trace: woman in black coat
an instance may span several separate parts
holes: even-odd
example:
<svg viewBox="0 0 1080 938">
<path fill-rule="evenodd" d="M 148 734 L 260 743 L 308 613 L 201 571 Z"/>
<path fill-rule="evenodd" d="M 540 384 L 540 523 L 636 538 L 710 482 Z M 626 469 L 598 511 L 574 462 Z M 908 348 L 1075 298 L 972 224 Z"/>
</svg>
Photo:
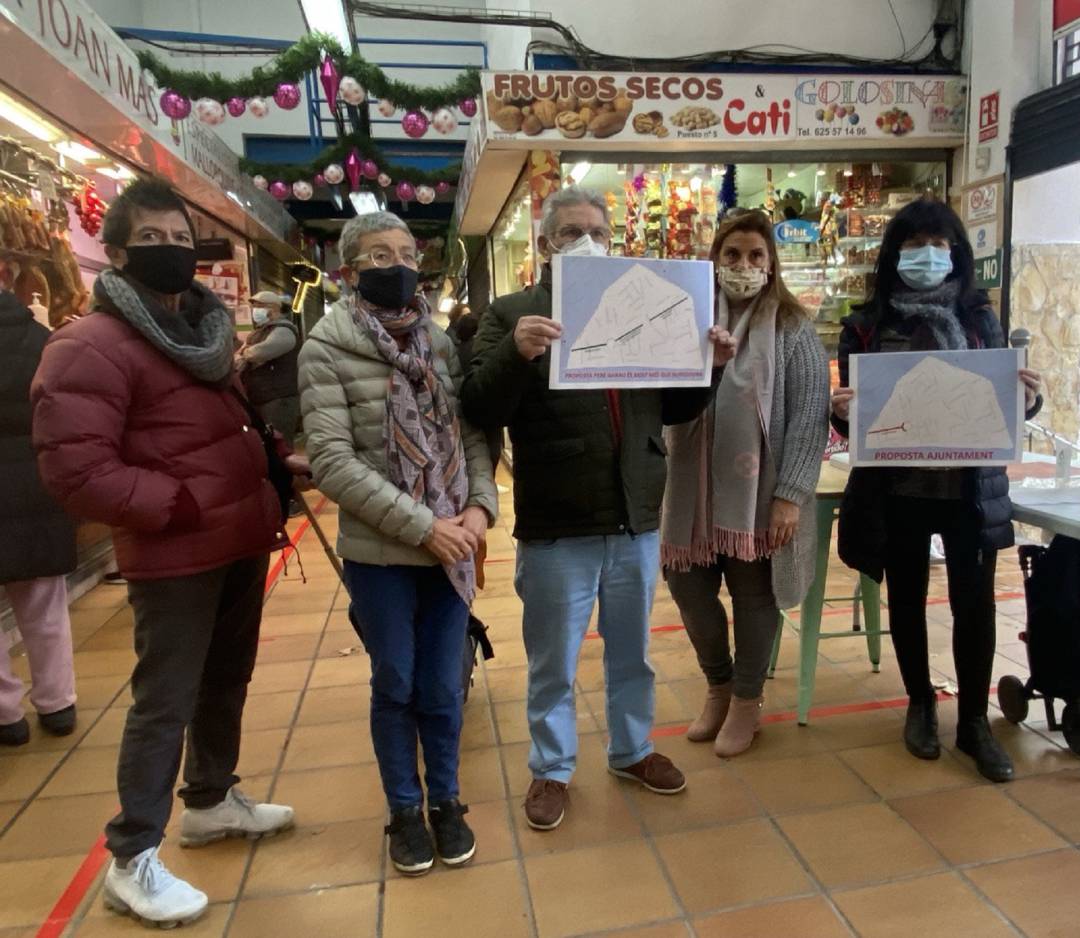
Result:
<svg viewBox="0 0 1080 938">
<path fill-rule="evenodd" d="M 76 568 L 75 528 L 70 520 L 43 489 L 31 442 L 30 386 L 49 333 L 10 292 L 0 291 L 0 478 L 3 482 L 0 498 L 0 587 L 7 592 L 28 655 L 32 679 L 30 697 L 45 731 L 66 736 L 75 728 L 75 694 L 72 644 L 64 575 Z M 21 707 L 23 685 L 11 670 L 7 648 L 0 650 L 0 745 L 22 745 L 29 741 L 30 731 Z"/>
<path fill-rule="evenodd" d="M 936 699 L 929 672 L 926 612 L 931 534 L 941 534 L 945 549 L 958 693 L 957 749 L 973 757 L 981 774 L 996 782 L 1013 778 L 1012 760 L 991 734 L 987 713 L 996 634 L 994 585 L 997 551 L 1014 544 L 1007 476 L 1004 467 L 952 469 L 853 469 L 840 509 L 839 556 L 849 566 L 887 584 L 891 636 L 909 700 L 903 739 L 910 753 L 922 759 L 939 758 Z M 945 204 L 921 200 L 901 209 L 887 228 L 881 248 L 874 291 L 866 303 L 845 321 L 839 348 L 840 388 L 832 394 L 833 424 L 845 437 L 853 390 L 848 387 L 849 354 L 946 349 L 988 349 L 1005 347 L 1003 332 L 985 293 L 974 289 L 974 255 L 959 217 Z M 1021 368 L 1029 419 L 1041 408 L 1039 375 Z"/>
</svg>

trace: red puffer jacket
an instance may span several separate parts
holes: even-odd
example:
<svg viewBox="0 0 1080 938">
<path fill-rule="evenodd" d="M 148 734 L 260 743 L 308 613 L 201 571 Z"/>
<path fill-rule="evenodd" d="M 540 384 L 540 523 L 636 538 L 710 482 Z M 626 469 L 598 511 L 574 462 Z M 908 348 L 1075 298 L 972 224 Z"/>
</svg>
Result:
<svg viewBox="0 0 1080 938">
<path fill-rule="evenodd" d="M 269 480 L 263 443 L 232 391 L 202 384 L 152 346 L 125 322 L 107 313 L 94 313 L 58 331 L 47 344 L 30 392 L 34 410 L 33 436 L 41 477 L 50 491 L 72 515 L 111 524 L 120 572 L 130 579 L 154 579 L 195 574 L 284 545 L 280 506 Z"/>
</svg>

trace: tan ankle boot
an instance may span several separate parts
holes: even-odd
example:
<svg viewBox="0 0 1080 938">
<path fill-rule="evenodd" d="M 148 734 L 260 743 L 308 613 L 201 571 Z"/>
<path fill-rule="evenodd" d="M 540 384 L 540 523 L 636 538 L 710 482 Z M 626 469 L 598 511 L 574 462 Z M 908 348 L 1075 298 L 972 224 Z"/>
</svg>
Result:
<svg viewBox="0 0 1080 938">
<path fill-rule="evenodd" d="M 750 747 L 758 730 L 763 702 L 763 698 L 747 699 L 733 696 L 727 716 L 715 741 L 714 750 L 718 757 L 731 757 L 743 753 Z"/>
<path fill-rule="evenodd" d="M 709 685 L 705 702 L 701 715 L 689 726 L 686 735 L 687 739 L 694 742 L 701 742 L 713 740 L 722 727 L 728 712 L 732 694 L 732 681 L 716 685 Z"/>
</svg>

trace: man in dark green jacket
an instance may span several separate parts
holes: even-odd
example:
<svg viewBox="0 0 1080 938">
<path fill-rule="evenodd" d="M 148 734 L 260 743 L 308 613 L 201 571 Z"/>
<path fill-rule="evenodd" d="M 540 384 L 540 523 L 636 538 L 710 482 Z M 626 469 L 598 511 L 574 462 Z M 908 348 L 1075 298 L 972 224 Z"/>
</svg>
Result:
<svg viewBox="0 0 1080 938">
<path fill-rule="evenodd" d="M 649 736 L 654 718 L 654 673 L 647 657 L 650 612 L 659 568 L 659 510 L 667 477 L 662 425 L 690 420 L 706 406 L 709 390 L 551 390 L 548 385 L 551 342 L 562 330 L 551 318 L 550 265 L 545 263 L 540 285 L 495 301 L 483 316 L 461 396 L 465 415 L 474 425 L 491 429 L 508 426 L 513 448 L 517 551 L 516 589 L 524 604 L 523 634 L 529 663 L 528 715 L 532 740 L 529 762 L 534 779 L 525 804 L 527 821 L 534 829 L 554 829 L 563 819 L 567 787 L 576 765 L 577 737 L 573 687 L 580 648 L 594 607 L 599 599 L 599 630 L 604 640 L 609 736 L 608 758 L 611 771 L 664 795 L 684 789 L 684 776 L 666 757 L 654 752 Z M 607 254 L 612 230 L 603 196 L 570 186 L 550 196 L 544 207 L 539 246 L 546 263 L 553 253 Z"/>
</svg>

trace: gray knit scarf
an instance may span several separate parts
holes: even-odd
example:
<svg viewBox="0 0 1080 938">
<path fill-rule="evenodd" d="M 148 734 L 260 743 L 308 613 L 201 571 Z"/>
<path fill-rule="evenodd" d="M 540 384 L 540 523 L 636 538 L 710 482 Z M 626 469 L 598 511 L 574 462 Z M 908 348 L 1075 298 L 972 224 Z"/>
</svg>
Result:
<svg viewBox="0 0 1080 938">
<path fill-rule="evenodd" d="M 225 385 L 231 380 L 233 368 L 234 327 L 228 313 L 217 297 L 200 283 L 194 282 L 183 296 L 181 311 L 177 313 L 167 310 L 150 292 L 116 270 L 108 269 L 100 274 L 94 286 L 94 295 L 99 308 L 122 319 L 138 332 L 155 348 L 198 380 L 213 385 Z"/>
<path fill-rule="evenodd" d="M 426 324 L 430 315 L 425 301 L 419 296 L 411 306 L 401 310 L 382 310 L 353 297 L 354 321 L 370 335 L 383 359 L 392 367 L 385 413 L 385 447 L 390 481 L 420 504 L 426 505 L 438 520 L 457 517 L 468 505 L 469 479 L 459 421 L 453 405 L 434 370 L 431 340 Z M 474 556 L 453 564 L 444 564 L 444 570 L 461 599 L 470 606 L 476 593 L 476 566 Z M 395 337 L 406 337 L 404 350 L 398 346 Z"/>
<path fill-rule="evenodd" d="M 957 316 L 956 305 L 960 288 L 959 280 L 947 280 L 938 287 L 930 290 L 916 290 L 901 288 L 894 291 L 890 299 L 891 310 L 899 316 L 903 332 L 910 333 L 921 328 L 929 333 L 936 350 L 963 350 L 968 348 L 967 338 Z"/>
</svg>

